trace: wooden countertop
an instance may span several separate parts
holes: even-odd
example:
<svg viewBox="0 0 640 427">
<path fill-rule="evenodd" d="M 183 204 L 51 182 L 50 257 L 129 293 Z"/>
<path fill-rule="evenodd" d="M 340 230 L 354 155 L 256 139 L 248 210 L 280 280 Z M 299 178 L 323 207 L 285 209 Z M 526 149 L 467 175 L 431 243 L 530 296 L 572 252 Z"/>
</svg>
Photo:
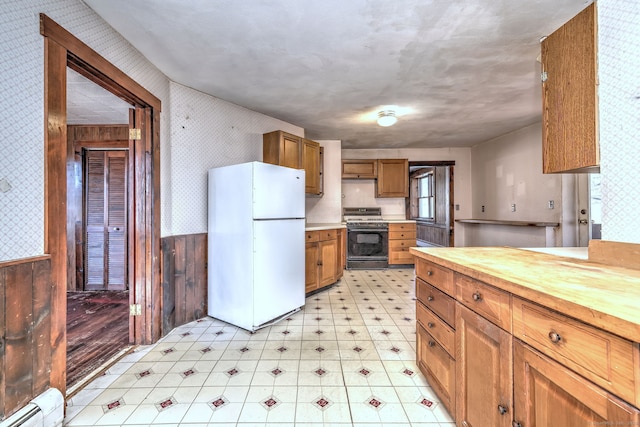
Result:
<svg viewBox="0 0 640 427">
<path fill-rule="evenodd" d="M 640 342 L 640 270 L 611 266 L 579 259 L 563 257 L 512 248 L 498 247 L 431 248 L 420 248 L 412 247 L 409 252 L 417 257 L 433 262 L 494 286 L 526 299 L 540 304 L 635 342 Z"/>
</svg>

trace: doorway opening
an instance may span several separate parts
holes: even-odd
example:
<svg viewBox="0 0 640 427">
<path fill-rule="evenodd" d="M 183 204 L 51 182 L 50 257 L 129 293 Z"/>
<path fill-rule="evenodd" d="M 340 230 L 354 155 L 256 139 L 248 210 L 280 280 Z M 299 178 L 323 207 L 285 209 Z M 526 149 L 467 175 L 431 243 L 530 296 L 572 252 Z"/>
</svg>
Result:
<svg viewBox="0 0 640 427">
<path fill-rule="evenodd" d="M 416 219 L 417 242 L 418 246 L 435 246 L 450 247 L 454 246 L 454 161 L 410 161 L 409 166 L 409 196 L 406 200 L 406 218 Z"/>
</svg>

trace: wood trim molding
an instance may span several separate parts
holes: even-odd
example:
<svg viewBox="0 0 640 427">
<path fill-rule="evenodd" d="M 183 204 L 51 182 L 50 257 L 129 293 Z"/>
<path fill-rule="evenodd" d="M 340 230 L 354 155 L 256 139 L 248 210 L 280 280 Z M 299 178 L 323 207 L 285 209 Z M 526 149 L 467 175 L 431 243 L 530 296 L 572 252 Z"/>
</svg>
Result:
<svg viewBox="0 0 640 427">
<path fill-rule="evenodd" d="M 32 257 L 17 259 L 6 261 L 0 261 L 0 269 L 17 265 L 28 263 L 32 263 L 44 260 L 50 259 L 52 257 L 48 254 L 41 255 Z"/>
<path fill-rule="evenodd" d="M 139 105 L 149 105 L 157 112 L 161 112 L 161 101 L 141 85 L 134 81 L 123 72 L 46 15 L 41 12 L 40 17 L 40 34 L 64 47 L 68 52 L 69 67 L 100 86 L 131 103 Z"/>
</svg>

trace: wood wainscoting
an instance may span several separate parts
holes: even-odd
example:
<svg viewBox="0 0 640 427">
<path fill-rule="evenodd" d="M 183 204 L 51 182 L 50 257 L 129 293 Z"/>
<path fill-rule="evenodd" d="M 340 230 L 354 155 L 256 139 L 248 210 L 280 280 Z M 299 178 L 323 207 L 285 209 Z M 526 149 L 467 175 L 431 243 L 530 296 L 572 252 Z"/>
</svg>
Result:
<svg viewBox="0 0 640 427">
<path fill-rule="evenodd" d="M 162 262 L 161 268 L 162 274 L 162 293 L 163 297 L 162 310 L 162 335 L 169 333 L 173 328 L 203 317 L 207 315 L 207 233 L 189 235 L 169 236 L 161 239 Z"/>
<path fill-rule="evenodd" d="M 52 355 L 51 334 L 51 294 L 52 290 L 51 275 L 51 261 L 48 255 L 4 262 L 0 262 L 0 420 L 4 419 L 18 410 L 32 399 L 49 388 Z"/>
<path fill-rule="evenodd" d="M 449 227 L 445 225 L 416 221 L 416 228 L 418 245 L 423 244 L 447 247 L 450 246 L 450 236 Z"/>
</svg>

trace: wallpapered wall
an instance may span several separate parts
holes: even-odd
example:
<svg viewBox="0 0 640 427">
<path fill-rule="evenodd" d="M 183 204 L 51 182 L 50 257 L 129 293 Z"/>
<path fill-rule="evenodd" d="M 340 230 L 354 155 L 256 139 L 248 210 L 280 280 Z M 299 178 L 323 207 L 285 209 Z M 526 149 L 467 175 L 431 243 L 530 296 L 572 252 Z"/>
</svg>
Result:
<svg viewBox="0 0 640 427">
<path fill-rule="evenodd" d="M 44 252 L 44 81 L 43 73 L 44 61 L 44 42 L 39 30 L 39 13 L 45 13 L 150 91 L 164 103 L 161 118 L 161 133 L 168 136 L 169 80 L 125 40 L 82 2 L 77 0 L 3 0 L 0 13 L 0 180 L 4 178 L 11 187 L 7 192 L 0 192 L 0 261 L 40 255 Z M 162 180 L 162 191 L 163 211 L 171 200 L 167 192 L 170 175 L 163 173 Z M 163 170 L 169 170 L 168 146 L 168 139 L 164 139 L 161 146 Z M 163 220 L 163 230 L 167 231 L 167 225 Z"/>
<path fill-rule="evenodd" d="M 640 159 L 640 25 L 640 3 L 636 0 L 601 0 L 597 2 L 598 10 L 598 19 L 599 103 L 602 191 L 602 239 L 607 240 L 640 243 L 640 175 L 638 163 Z"/>
<path fill-rule="evenodd" d="M 171 180 L 170 185 L 172 197 L 171 230 L 172 235 L 203 233 L 207 231 L 207 171 L 211 168 L 252 161 L 262 161 L 262 135 L 273 130 L 282 130 L 304 137 L 304 129 L 213 97 L 173 82 L 170 85 L 171 122 Z"/>
</svg>

